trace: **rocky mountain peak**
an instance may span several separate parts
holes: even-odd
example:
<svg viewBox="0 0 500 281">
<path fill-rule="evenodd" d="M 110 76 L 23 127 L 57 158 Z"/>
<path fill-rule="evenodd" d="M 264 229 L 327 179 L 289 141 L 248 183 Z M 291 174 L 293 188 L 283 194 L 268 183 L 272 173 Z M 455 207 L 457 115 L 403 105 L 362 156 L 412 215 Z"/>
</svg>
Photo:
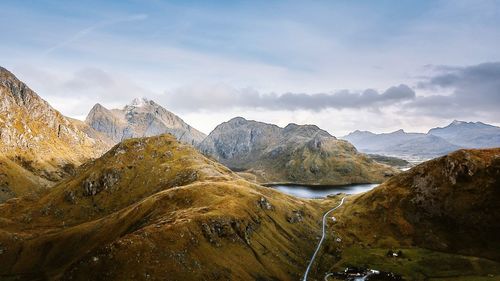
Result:
<svg viewBox="0 0 500 281">
<path fill-rule="evenodd" d="M 86 119 L 86 123 L 91 127 L 99 132 L 103 133 L 116 143 L 129 138 L 153 136 L 168 133 L 172 134 L 180 141 L 194 145 L 200 143 L 206 135 L 193 128 L 176 115 L 161 106 L 153 101 L 146 98 L 136 98 L 121 109 L 113 109 L 109 110 L 98 104 L 90 111 Z"/>
<path fill-rule="evenodd" d="M 343 139 L 351 138 L 355 138 L 362 137 L 371 136 L 375 135 L 375 134 L 369 131 L 356 130 L 352 132 L 345 136 L 341 137 Z"/>
<path fill-rule="evenodd" d="M 455 127 L 459 128 L 462 127 L 481 128 L 490 128 L 494 127 L 494 126 L 477 121 L 478 122 L 471 122 L 455 120 L 451 122 L 447 127 Z"/>
<path fill-rule="evenodd" d="M 441 137 L 452 143 L 469 148 L 483 148 L 496 147 L 500 146 L 500 127 L 498 127 L 480 122 L 468 122 L 455 120 L 445 127 L 438 127 L 430 129 L 428 133 L 434 135 Z"/>
<path fill-rule="evenodd" d="M 12 77 L 14 76 L 11 72 L 4 68 L 0 66 L 0 80 L 4 80 L 8 78 L 6 77 Z"/>
<path fill-rule="evenodd" d="M 17 170 L 22 171 L 10 179 L 3 179 L 1 184 L 5 187 L 0 193 L 0 198 L 5 189 L 11 194 L 20 194 L 27 190 L 32 190 L 36 188 L 17 185 L 22 172 L 31 181 L 56 182 L 69 173 L 67 167 L 75 167 L 91 158 L 99 156 L 105 149 L 94 139 L 81 130 L 68 118 L 64 116 L 52 107 L 25 84 L 4 68 L 0 68 L 0 153 L 8 159 L 4 161 L 0 158 L 0 166 L 6 163 L 11 166 L 18 165 Z"/>
<path fill-rule="evenodd" d="M 14 74 L 5 68 L 0 66 L 0 81 L 5 82 L 3 81 L 11 80 L 16 82 L 20 82 Z"/>
<path fill-rule="evenodd" d="M 141 107 L 146 105 L 150 103 L 150 102 L 151 101 L 144 97 L 140 98 L 134 98 L 130 104 L 128 105 L 136 107 Z"/>
<path fill-rule="evenodd" d="M 291 133 L 300 136 L 310 137 L 315 136 L 322 136 L 326 137 L 335 138 L 335 137 L 331 135 L 326 131 L 319 128 L 319 126 L 306 124 L 307 125 L 299 125 L 294 123 L 290 123 L 283 130 L 285 134 L 289 134 Z"/>
<path fill-rule="evenodd" d="M 321 178 L 321 184 L 346 184 L 355 181 L 365 182 L 370 181 L 381 181 L 385 171 L 391 169 L 369 160 L 363 155 L 359 154 L 353 146 L 347 142 L 338 140 L 327 132 L 314 125 L 300 125 L 291 123 L 284 128 L 271 124 L 255 121 L 249 121 L 241 117 L 237 117 L 216 127 L 199 146 L 199 150 L 235 170 L 246 171 L 255 175 L 260 182 L 297 182 L 313 184 L 319 184 L 318 179 Z M 345 163 L 365 171 L 374 171 L 374 177 L 369 179 L 360 177 L 355 179 L 349 175 L 352 168 L 339 167 Z"/>
<path fill-rule="evenodd" d="M 242 117 L 240 117 L 238 116 L 233 118 L 228 121 L 227 122 L 227 123 L 236 125 L 240 125 L 248 122 L 250 121 Z"/>
<path fill-rule="evenodd" d="M 22 82 L 12 73 L 1 66 L 0 71 L 0 85 L 8 89 L 5 93 L 14 99 L 12 101 L 21 106 L 25 106 L 30 103 L 41 102 L 47 104 L 44 106 L 49 106 L 46 102 L 36 95 L 27 85 Z M 8 109 L 5 107 L 8 103 L 5 99 L 1 105 L 2 111 Z"/>
<path fill-rule="evenodd" d="M 289 123 L 288 125 L 284 127 L 285 131 L 289 131 L 294 130 L 299 127 L 299 125 L 295 123 Z"/>
<path fill-rule="evenodd" d="M 464 121 L 454 120 L 450 123 L 450 126 L 462 125 L 463 124 L 468 123 Z"/>
<path fill-rule="evenodd" d="M 100 112 L 104 112 L 109 111 L 108 109 L 103 106 L 99 103 L 96 103 L 92 108 L 90 112 L 95 113 Z"/>
</svg>

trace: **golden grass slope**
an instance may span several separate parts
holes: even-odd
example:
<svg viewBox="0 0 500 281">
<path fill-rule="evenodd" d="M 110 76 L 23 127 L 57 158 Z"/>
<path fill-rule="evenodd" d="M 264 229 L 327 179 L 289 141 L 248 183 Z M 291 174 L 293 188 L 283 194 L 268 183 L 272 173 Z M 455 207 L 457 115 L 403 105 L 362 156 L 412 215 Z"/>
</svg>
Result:
<svg viewBox="0 0 500 281">
<path fill-rule="evenodd" d="M 285 195 L 274 190 L 247 182 L 223 166 L 204 157 L 190 146 L 181 144 L 170 135 L 128 140 L 119 144 L 100 158 L 81 167 L 76 175 L 61 182 L 37 202 L 28 198 L 13 199 L 0 206 L 0 246 L 1 250 L 0 279 L 122 280 L 298 280 L 302 274 L 315 243 L 321 214 L 325 208 L 318 201 L 300 199 Z"/>
<path fill-rule="evenodd" d="M 17 174 L 10 174 L 20 169 L 13 169 L 9 172 L 4 170 L 7 178 L 18 178 L 30 174 L 26 180 L 18 187 L 18 180 L 4 183 L 9 192 L 1 192 L 0 197 L 6 198 L 23 195 L 25 191 L 35 190 L 44 185 L 34 185 L 29 188 L 25 186 L 25 182 L 36 182 L 55 183 L 73 172 L 75 167 L 90 159 L 101 155 L 108 147 L 99 141 L 89 137 L 79 129 L 69 120 L 53 108 L 26 85 L 5 69 L 0 67 L 0 153 L 3 159 L 8 159 L 27 171 L 21 171 Z M 13 164 L 2 161 L 5 166 Z"/>
<path fill-rule="evenodd" d="M 15 162 L 4 156 L 0 156 L 0 202 L 3 202 L 19 194 L 36 196 L 38 192 L 43 191 L 50 187 L 53 183 L 43 178 L 38 176 Z"/>
<path fill-rule="evenodd" d="M 366 245 L 389 247 L 414 245 L 440 251 L 481 257 L 500 261 L 500 239 L 498 235 L 500 231 L 500 163 L 500 148 L 477 150 L 460 150 L 445 156 L 428 161 L 394 177 L 373 190 L 352 198 L 346 206 L 342 215 L 347 237 L 352 237 Z"/>
</svg>

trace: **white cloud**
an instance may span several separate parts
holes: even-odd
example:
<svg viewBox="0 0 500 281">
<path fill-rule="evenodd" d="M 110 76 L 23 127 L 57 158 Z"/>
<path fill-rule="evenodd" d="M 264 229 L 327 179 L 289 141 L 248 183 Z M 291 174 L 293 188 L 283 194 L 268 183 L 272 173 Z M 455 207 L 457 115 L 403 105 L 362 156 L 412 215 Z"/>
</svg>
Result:
<svg viewBox="0 0 500 281">
<path fill-rule="evenodd" d="M 144 14 L 134 14 L 136 15 L 131 15 L 114 19 L 110 19 L 99 22 L 92 25 L 88 27 L 78 31 L 76 33 L 65 40 L 58 42 L 53 46 L 47 49 L 43 54 L 48 55 L 58 49 L 62 48 L 71 44 L 79 40 L 88 35 L 92 32 L 101 28 L 108 27 L 114 25 L 123 23 L 136 21 L 143 20 L 147 19 L 148 15 Z"/>
</svg>

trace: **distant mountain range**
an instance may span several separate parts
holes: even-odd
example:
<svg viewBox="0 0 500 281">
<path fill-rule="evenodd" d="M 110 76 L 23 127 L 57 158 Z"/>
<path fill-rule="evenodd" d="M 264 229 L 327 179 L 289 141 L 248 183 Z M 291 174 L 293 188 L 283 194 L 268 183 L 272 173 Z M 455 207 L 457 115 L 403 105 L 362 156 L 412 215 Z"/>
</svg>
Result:
<svg viewBox="0 0 500 281">
<path fill-rule="evenodd" d="M 354 144 L 362 152 L 402 157 L 403 158 L 416 158 L 428 159 L 443 155 L 461 148 L 483 148 L 500 147 L 500 127 L 486 124 L 479 122 L 467 122 L 455 120 L 447 126 L 442 128 L 433 128 L 427 133 L 408 133 L 400 130 L 390 133 L 377 134 L 367 131 L 355 131 L 342 138 Z"/>
<path fill-rule="evenodd" d="M 316 126 L 291 124 L 284 127 L 238 118 L 222 123 L 196 147 L 211 157 L 204 156 L 192 145 L 202 138 L 189 126 L 150 101 L 141 98 L 121 110 L 109 110 L 97 105 L 86 123 L 63 116 L 7 70 L 0 68 L 0 258 L 0 280 L 200 280 L 301 280 L 317 245 L 320 249 L 309 280 L 328 279 L 331 273 L 348 278 L 346 267 L 363 270 L 373 268 L 382 274 L 372 280 L 497 280 L 500 275 L 500 224 L 500 149 L 461 150 L 427 162 L 393 176 L 371 191 L 355 195 L 341 193 L 313 200 L 294 197 L 254 182 L 285 181 L 314 184 L 382 181 L 395 170 L 357 151 L 348 141 L 338 139 Z M 428 145 L 445 138 L 431 134 L 408 134 L 400 131 L 382 137 L 401 139 L 415 145 L 425 139 Z M 457 138 L 464 136 L 447 127 L 438 129 L 439 133 Z M 376 159 L 390 163 L 399 161 L 375 155 Z M 494 140 L 494 130 L 488 127 L 477 131 L 491 133 Z M 239 175 L 220 163 L 243 171 Z M 456 126 L 470 127 L 470 123 L 454 122 Z M 155 133 L 160 136 L 134 138 Z M 165 131 L 178 135 L 161 134 Z"/>
<path fill-rule="evenodd" d="M 340 140 L 314 125 L 304 125 L 290 124 L 283 128 L 270 124 L 245 119 L 238 116 L 216 127 L 202 143 L 198 146 L 199 150 L 234 170 L 249 173 L 262 183 L 291 183 L 314 184 L 342 184 L 380 182 L 387 176 L 392 175 L 397 172 L 388 166 L 380 164 L 364 154 L 358 152 L 355 147 L 345 140 Z"/>
<path fill-rule="evenodd" d="M 440 137 L 456 145 L 466 148 L 487 148 L 500 147 L 500 127 L 498 127 L 480 122 L 467 122 L 455 120 L 447 126 L 442 128 L 439 127 L 429 130 L 428 134 Z"/>
<path fill-rule="evenodd" d="M 132 102 L 121 109 L 108 109 L 98 103 L 93 107 L 86 118 L 85 123 L 95 130 L 102 133 L 116 143 L 128 138 L 145 137 L 169 133 L 176 137 L 181 142 L 193 145 L 198 144 L 207 136 L 186 123 L 179 117 L 151 100 L 144 98 L 135 98 Z"/>
</svg>

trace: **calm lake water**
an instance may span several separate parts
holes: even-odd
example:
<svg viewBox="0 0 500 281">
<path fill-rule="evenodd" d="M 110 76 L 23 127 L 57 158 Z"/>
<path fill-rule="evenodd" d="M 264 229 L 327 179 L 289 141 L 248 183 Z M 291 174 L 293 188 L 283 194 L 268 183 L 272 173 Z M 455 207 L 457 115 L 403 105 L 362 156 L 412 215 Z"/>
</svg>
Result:
<svg viewBox="0 0 500 281">
<path fill-rule="evenodd" d="M 284 193 L 299 197 L 306 198 L 323 198 L 329 195 L 334 195 L 338 193 L 342 193 L 355 194 L 364 192 L 372 189 L 379 184 L 354 184 L 356 185 L 333 186 L 314 186 L 292 185 L 276 185 L 270 186 L 279 190 Z"/>
</svg>

